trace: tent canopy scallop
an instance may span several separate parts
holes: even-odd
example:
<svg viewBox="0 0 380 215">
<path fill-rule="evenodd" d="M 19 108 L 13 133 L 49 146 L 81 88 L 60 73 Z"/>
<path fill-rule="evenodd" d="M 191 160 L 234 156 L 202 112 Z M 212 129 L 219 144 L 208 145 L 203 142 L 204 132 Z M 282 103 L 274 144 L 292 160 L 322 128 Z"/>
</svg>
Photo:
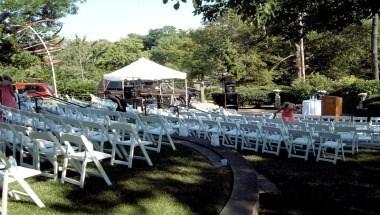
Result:
<svg viewBox="0 0 380 215">
<path fill-rule="evenodd" d="M 110 81 L 136 80 L 140 79 L 141 80 L 157 80 L 180 79 L 186 79 L 187 75 L 186 73 L 175 70 L 161 65 L 145 58 L 140 58 L 140 59 L 122 68 L 110 73 L 104 75 L 104 79 Z"/>
</svg>

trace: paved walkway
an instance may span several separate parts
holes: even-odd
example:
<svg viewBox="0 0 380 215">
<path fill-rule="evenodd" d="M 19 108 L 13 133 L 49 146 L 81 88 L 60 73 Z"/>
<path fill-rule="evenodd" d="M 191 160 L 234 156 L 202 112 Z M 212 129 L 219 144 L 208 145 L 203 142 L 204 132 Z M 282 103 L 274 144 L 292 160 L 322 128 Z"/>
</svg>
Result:
<svg viewBox="0 0 380 215">
<path fill-rule="evenodd" d="M 259 197 L 259 193 L 266 192 L 278 192 L 275 186 L 263 176 L 258 174 L 248 162 L 242 157 L 240 153 L 229 148 L 221 147 L 214 147 L 209 144 L 209 141 L 202 139 L 191 137 L 181 138 L 183 137 L 175 137 L 178 143 L 190 147 L 199 152 L 208 159 L 213 166 L 217 167 L 225 165 L 226 163 L 231 167 L 233 174 L 233 189 L 230 198 L 221 212 L 220 215 L 254 215 L 258 214 Z"/>
</svg>

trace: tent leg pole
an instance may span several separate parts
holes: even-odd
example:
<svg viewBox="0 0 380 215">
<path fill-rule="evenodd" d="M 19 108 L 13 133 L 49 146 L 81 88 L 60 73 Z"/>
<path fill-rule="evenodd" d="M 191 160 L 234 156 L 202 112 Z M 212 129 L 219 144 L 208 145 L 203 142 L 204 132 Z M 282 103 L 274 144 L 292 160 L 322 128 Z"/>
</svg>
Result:
<svg viewBox="0 0 380 215">
<path fill-rule="evenodd" d="M 187 79 L 185 79 L 185 104 L 187 108 L 188 106 L 188 89 L 187 84 L 188 86 L 187 81 Z"/>
</svg>

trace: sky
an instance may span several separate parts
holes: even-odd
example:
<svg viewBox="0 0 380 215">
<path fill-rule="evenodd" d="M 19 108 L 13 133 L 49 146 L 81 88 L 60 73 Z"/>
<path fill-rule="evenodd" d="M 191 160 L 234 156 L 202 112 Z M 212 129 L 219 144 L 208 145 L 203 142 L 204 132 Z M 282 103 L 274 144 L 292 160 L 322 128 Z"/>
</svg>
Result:
<svg viewBox="0 0 380 215">
<path fill-rule="evenodd" d="M 167 4 L 163 4 L 161 0 L 88 0 L 84 3 L 79 5 L 79 12 L 75 15 L 70 15 L 60 20 L 64 23 L 60 34 L 67 38 L 74 38 L 76 34 L 80 37 L 84 37 L 88 40 L 106 39 L 112 41 L 116 41 L 123 37 L 125 37 L 130 33 L 136 33 L 142 35 L 146 35 L 150 29 L 161 28 L 168 25 L 174 26 L 178 29 L 188 30 L 197 28 L 201 26 L 201 16 L 195 16 L 192 14 L 193 8 L 191 2 L 181 4 L 180 8 L 176 11 L 173 7 L 173 2 L 169 1 Z"/>
</svg>

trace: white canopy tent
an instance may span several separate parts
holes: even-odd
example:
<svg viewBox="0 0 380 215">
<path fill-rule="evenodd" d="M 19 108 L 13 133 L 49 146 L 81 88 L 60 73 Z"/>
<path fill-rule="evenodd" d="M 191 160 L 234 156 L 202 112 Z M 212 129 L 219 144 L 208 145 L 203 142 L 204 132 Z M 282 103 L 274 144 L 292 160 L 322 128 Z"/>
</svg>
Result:
<svg viewBox="0 0 380 215">
<path fill-rule="evenodd" d="M 173 80 L 173 93 L 174 91 L 174 79 L 180 79 L 185 80 L 185 101 L 187 106 L 188 98 L 187 80 L 186 78 L 188 74 L 163 66 L 145 58 L 140 58 L 140 59 L 122 68 L 110 73 L 104 75 L 104 80 L 111 81 L 121 81 L 123 84 L 125 79 L 126 80 Z"/>
</svg>

